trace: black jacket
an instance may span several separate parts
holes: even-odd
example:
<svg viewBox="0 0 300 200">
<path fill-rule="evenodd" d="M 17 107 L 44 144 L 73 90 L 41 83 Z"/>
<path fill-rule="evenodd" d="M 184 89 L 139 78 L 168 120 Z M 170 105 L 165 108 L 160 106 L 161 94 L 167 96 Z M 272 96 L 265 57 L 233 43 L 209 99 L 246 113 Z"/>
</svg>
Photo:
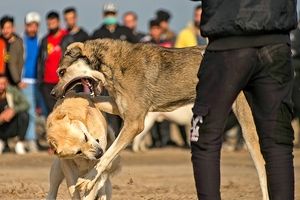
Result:
<svg viewBox="0 0 300 200">
<path fill-rule="evenodd" d="M 74 42 L 84 42 L 89 39 L 89 35 L 87 33 L 84 29 L 80 28 L 78 32 L 76 33 L 68 33 L 63 39 L 61 43 L 61 46 L 63 50 L 64 53 L 68 45 Z"/>
<path fill-rule="evenodd" d="M 257 45 L 260 43 L 272 43 L 272 41 L 283 41 L 288 40 L 288 35 L 289 31 L 295 28 L 297 24 L 296 0 L 217 0 L 202 0 L 202 9 L 203 9 L 200 27 L 202 36 L 210 38 L 209 39 L 211 43 L 221 38 L 226 38 L 235 37 L 241 40 L 236 43 L 241 43 L 244 36 L 251 37 L 253 38 L 251 43 L 247 43 L 247 45 Z"/>
<path fill-rule="evenodd" d="M 292 58 L 293 58 L 292 62 L 294 67 L 295 73 L 295 77 L 297 81 L 297 85 L 298 84 L 300 83 L 300 23 L 297 28 L 291 32 L 291 42 Z M 300 87 L 300 85 L 297 86 Z M 299 91 L 300 93 L 300 90 Z"/>
<path fill-rule="evenodd" d="M 139 42 L 138 39 L 133 33 L 130 29 L 124 26 L 117 25 L 117 26 L 114 32 L 110 32 L 106 27 L 105 25 L 102 25 L 99 29 L 95 30 L 92 36 L 91 35 L 91 39 L 105 38 L 116 39 L 125 40 L 132 43 L 136 43 Z"/>
</svg>

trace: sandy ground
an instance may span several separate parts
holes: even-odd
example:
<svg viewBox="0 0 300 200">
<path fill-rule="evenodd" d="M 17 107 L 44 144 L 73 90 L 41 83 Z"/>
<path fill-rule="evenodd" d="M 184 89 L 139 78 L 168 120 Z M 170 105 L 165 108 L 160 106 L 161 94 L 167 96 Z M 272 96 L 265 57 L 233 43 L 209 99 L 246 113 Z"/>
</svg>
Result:
<svg viewBox="0 0 300 200">
<path fill-rule="evenodd" d="M 126 150 L 122 154 L 122 169 L 119 174 L 112 178 L 113 188 L 113 200 L 157 200 L 161 199 L 168 200 L 183 200 L 196 199 L 190 156 L 189 150 L 185 150 L 172 148 L 153 150 L 146 153 L 135 154 Z M 15 155 L 11 153 L 0 155 L 0 199 L 44 199 L 46 195 L 49 186 L 48 181 L 48 176 L 51 163 L 53 156 L 49 156 L 47 153 L 29 154 L 22 156 Z M 222 199 L 229 200 L 256 200 L 261 198 L 260 190 L 257 175 L 251 160 L 247 152 L 243 151 L 241 152 L 223 152 L 222 157 Z M 300 150 L 295 150 L 295 157 L 296 185 L 296 199 L 300 199 Z M 59 199 L 69 199 L 68 193 L 64 182 L 59 191 Z"/>
</svg>

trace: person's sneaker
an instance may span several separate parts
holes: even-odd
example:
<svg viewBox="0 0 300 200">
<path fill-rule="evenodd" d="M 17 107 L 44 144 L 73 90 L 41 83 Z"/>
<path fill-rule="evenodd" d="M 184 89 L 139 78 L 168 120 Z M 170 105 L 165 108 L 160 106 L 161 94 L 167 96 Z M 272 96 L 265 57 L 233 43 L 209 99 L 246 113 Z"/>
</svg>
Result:
<svg viewBox="0 0 300 200">
<path fill-rule="evenodd" d="M 25 148 L 23 142 L 19 142 L 21 141 L 17 142 L 15 146 L 15 150 L 16 154 L 25 154 L 26 153 Z"/>
<path fill-rule="evenodd" d="M 37 144 L 35 140 L 29 140 L 27 143 L 27 147 L 29 152 L 38 152 L 38 149 Z"/>
<path fill-rule="evenodd" d="M 0 142 L 0 154 L 2 154 L 4 149 L 5 149 L 5 144 L 1 139 Z"/>
</svg>

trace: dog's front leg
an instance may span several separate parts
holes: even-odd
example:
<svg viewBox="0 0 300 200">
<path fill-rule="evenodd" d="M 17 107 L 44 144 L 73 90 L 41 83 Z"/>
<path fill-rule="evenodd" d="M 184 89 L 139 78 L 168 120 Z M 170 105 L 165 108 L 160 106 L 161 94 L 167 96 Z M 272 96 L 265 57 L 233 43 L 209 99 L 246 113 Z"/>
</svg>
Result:
<svg viewBox="0 0 300 200">
<path fill-rule="evenodd" d="M 48 194 L 46 199 L 49 200 L 54 200 L 56 199 L 58 190 L 61 183 L 64 178 L 64 176 L 63 172 L 61 168 L 60 161 L 58 158 L 55 158 L 52 164 L 50 172 L 50 178 L 49 176 L 50 182 L 50 186 Z"/>
<path fill-rule="evenodd" d="M 78 178 L 79 173 L 77 168 L 74 163 L 71 160 L 63 159 L 61 161 L 61 166 L 66 179 L 67 186 L 71 197 L 73 199 L 80 199 L 80 194 L 78 190 L 77 190 L 75 186 Z"/>
<path fill-rule="evenodd" d="M 82 199 L 83 200 L 94 200 L 97 196 L 100 197 L 100 195 L 104 197 L 106 197 L 105 192 L 105 184 L 109 176 L 108 173 L 103 172 L 100 177 L 100 180 L 96 182 L 95 186 L 89 191 L 85 191 L 83 196 Z M 104 191 L 104 193 L 101 192 Z"/>
<path fill-rule="evenodd" d="M 104 112 L 115 115 L 120 115 L 117 104 L 116 104 L 114 99 L 110 96 L 96 96 L 98 97 L 94 97 L 92 100 L 97 109 L 98 109 Z"/>
<path fill-rule="evenodd" d="M 142 117 L 138 118 L 135 118 L 135 120 L 124 119 L 124 125 L 120 133 L 116 139 L 113 143 L 105 153 L 100 160 L 100 162 L 91 170 L 89 172 L 85 177 L 86 178 L 79 178 L 76 186 L 80 188 L 80 190 L 90 191 L 92 189 L 96 182 L 104 171 L 108 168 L 109 164 L 116 158 L 120 151 L 126 147 L 133 139 L 133 138 L 143 130 L 144 126 L 144 122 L 145 114 L 143 115 L 139 115 Z"/>
</svg>

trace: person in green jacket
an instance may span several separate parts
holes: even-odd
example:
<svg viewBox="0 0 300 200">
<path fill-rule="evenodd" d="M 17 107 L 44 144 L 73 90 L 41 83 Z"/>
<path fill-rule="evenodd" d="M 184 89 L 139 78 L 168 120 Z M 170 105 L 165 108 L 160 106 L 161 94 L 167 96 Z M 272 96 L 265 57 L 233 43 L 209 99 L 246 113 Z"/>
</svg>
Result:
<svg viewBox="0 0 300 200">
<path fill-rule="evenodd" d="M 8 139 L 13 137 L 18 136 L 18 141 L 15 147 L 15 152 L 18 154 L 23 154 L 26 152 L 24 146 L 24 140 L 26 132 L 28 127 L 29 119 L 28 108 L 29 110 L 29 104 L 26 98 L 20 90 L 15 87 L 8 84 L 8 79 L 4 74 L 0 74 L 0 155 L 4 149 Z"/>
</svg>

